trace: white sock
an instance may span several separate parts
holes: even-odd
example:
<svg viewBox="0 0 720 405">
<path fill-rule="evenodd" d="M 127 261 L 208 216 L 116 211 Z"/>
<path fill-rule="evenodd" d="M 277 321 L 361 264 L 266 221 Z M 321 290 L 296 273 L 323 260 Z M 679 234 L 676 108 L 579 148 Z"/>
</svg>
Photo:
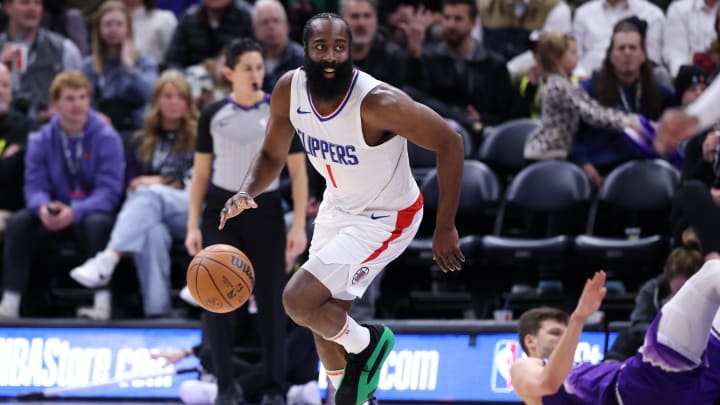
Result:
<svg viewBox="0 0 720 405">
<path fill-rule="evenodd" d="M 97 290 L 94 294 L 94 301 L 93 308 L 111 308 L 111 294 L 109 289 L 103 289 Z"/>
<path fill-rule="evenodd" d="M 337 335 L 327 339 L 335 342 L 344 347 L 347 352 L 355 354 L 359 353 L 369 345 L 370 341 L 370 330 L 360 325 L 348 315 L 346 315 L 346 323 Z"/>
<path fill-rule="evenodd" d="M 337 388 L 342 378 L 344 373 L 343 369 L 339 370 L 326 370 L 326 373 L 330 382 L 334 388 Z"/>
<path fill-rule="evenodd" d="M 720 260 L 710 260 L 704 264 L 700 270 L 688 280 L 672 299 L 662 307 L 662 315 L 658 327 L 657 341 L 670 347 L 696 364 L 700 364 L 702 355 L 705 351 L 711 326 L 720 306 Z"/>
<path fill-rule="evenodd" d="M 2 300 L 0 303 L 0 305 L 6 308 L 15 313 L 19 312 L 19 308 L 21 299 L 21 294 L 10 290 L 5 290 L 3 293 Z"/>
</svg>

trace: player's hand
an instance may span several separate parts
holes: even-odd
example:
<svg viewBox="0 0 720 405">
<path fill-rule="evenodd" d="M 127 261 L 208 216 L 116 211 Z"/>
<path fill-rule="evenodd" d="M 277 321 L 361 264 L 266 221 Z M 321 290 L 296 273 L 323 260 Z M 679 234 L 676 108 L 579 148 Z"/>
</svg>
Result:
<svg viewBox="0 0 720 405">
<path fill-rule="evenodd" d="M 253 208 L 257 208 L 257 204 L 251 196 L 246 192 L 242 191 L 237 193 L 226 202 L 224 207 L 221 211 L 220 216 L 220 223 L 218 229 L 221 230 L 223 229 L 227 220 L 236 216 L 246 209 Z"/>
<path fill-rule="evenodd" d="M 432 247 L 433 255 L 433 259 L 439 266 L 443 272 L 454 271 L 460 270 L 466 259 L 460 249 L 459 238 L 456 228 L 454 227 L 446 229 L 440 229 L 436 228 L 433 237 Z"/>
<path fill-rule="evenodd" d="M 202 250 L 202 246 L 203 240 L 201 231 L 199 227 L 195 227 L 193 228 L 188 228 L 186 233 L 185 246 L 188 252 L 191 256 L 195 256 L 197 254 Z"/>
<path fill-rule="evenodd" d="M 598 310 L 606 294 L 607 290 L 604 285 L 606 279 L 606 275 L 604 271 L 597 271 L 591 279 L 587 280 L 573 315 L 580 317 L 583 321 Z"/>
</svg>

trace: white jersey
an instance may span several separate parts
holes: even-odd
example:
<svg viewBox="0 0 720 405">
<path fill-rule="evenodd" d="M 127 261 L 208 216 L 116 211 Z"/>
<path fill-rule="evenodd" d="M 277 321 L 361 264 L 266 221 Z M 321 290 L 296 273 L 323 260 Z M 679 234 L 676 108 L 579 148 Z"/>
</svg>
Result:
<svg viewBox="0 0 720 405">
<path fill-rule="evenodd" d="M 318 172 L 325 178 L 327 187 L 323 199 L 323 204 L 355 215 L 370 210 L 402 210 L 414 203 L 418 198 L 419 190 L 410 170 L 406 139 L 397 135 L 379 146 L 367 146 L 363 135 L 360 109 L 362 101 L 369 92 L 384 83 L 354 68 L 351 84 L 346 95 L 333 112 L 324 117 L 315 109 L 306 87 L 306 76 L 303 68 L 297 68 L 292 79 L 290 101 L 290 120 L 302 142 L 310 161 Z"/>
</svg>

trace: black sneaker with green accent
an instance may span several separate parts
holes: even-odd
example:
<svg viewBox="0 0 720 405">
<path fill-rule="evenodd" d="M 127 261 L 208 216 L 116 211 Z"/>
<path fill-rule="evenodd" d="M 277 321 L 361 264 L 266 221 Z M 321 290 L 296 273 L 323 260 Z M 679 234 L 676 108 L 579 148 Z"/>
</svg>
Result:
<svg viewBox="0 0 720 405">
<path fill-rule="evenodd" d="M 383 365 L 394 345 L 394 335 L 390 329 L 383 325 L 364 325 L 370 330 L 370 343 L 363 351 L 357 354 L 348 353 L 346 357 L 347 363 L 345 367 L 343 377 L 340 382 L 335 397 L 335 404 L 340 405 L 362 405 L 370 399 L 374 399 L 373 394 L 379 383 L 380 373 Z"/>
</svg>

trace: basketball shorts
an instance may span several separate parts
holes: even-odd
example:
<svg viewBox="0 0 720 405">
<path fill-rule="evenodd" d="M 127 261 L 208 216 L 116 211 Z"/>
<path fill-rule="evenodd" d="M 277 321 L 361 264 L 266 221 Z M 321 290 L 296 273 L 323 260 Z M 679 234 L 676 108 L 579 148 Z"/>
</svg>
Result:
<svg viewBox="0 0 720 405">
<path fill-rule="evenodd" d="M 311 242 L 308 261 L 301 267 L 309 272 L 331 291 L 333 298 L 350 301 L 362 296 L 369 285 L 387 265 L 404 251 L 416 235 L 422 218 L 423 208 L 423 195 L 419 194 L 415 202 L 407 208 L 397 211 L 368 210 L 359 214 L 350 214 L 331 207 L 323 207 L 316 218 L 313 237 Z"/>
</svg>

